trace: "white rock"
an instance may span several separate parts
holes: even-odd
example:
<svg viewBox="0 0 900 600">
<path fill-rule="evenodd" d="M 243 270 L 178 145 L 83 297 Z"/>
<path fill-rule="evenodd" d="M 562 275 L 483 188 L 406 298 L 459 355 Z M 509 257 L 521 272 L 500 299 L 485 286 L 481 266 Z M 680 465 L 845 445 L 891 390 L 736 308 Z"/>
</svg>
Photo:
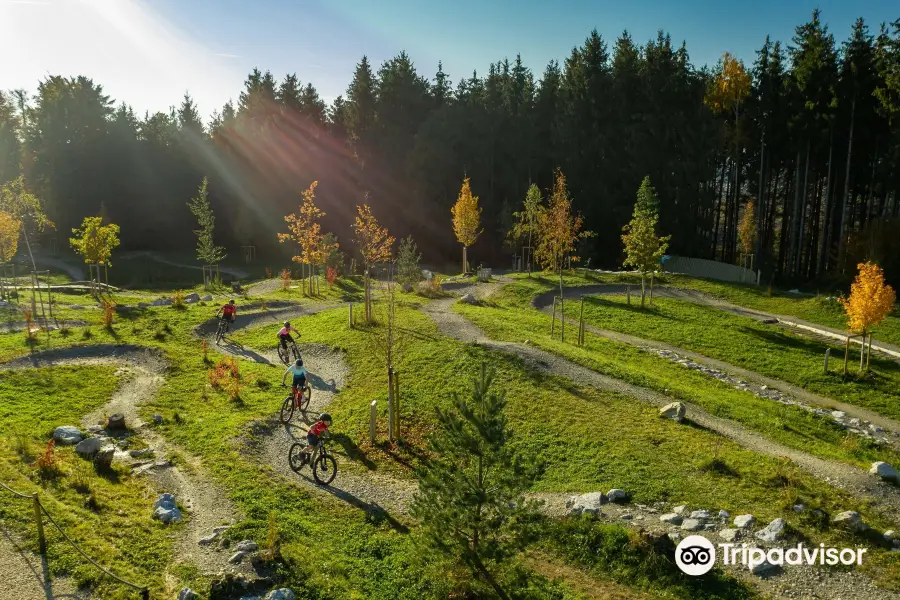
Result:
<svg viewBox="0 0 900 600">
<path fill-rule="evenodd" d="M 92 437 L 81 440 L 75 447 L 75 452 L 80 456 L 87 459 L 91 459 L 94 457 L 104 444 L 105 439 L 100 437 Z"/>
<path fill-rule="evenodd" d="M 96 454 L 93 459 L 95 466 L 99 469 L 109 469 L 112 465 L 116 450 L 116 446 L 108 444 L 102 447 Z"/>
<path fill-rule="evenodd" d="M 623 490 L 614 488 L 610 490 L 607 494 L 607 499 L 611 502 L 615 502 L 622 501 L 627 499 L 627 493 Z"/>
<path fill-rule="evenodd" d="M 58 427 L 54 431 L 53 438 L 58 444 L 65 445 L 71 445 L 79 443 L 83 439 L 83 435 L 77 427 L 67 425 Z"/>
<path fill-rule="evenodd" d="M 686 519 L 682 522 L 681 529 L 687 531 L 696 531 L 702 528 L 701 522 L 695 519 Z"/>
<path fill-rule="evenodd" d="M 248 553 L 256 552 L 258 549 L 257 543 L 251 540 L 243 540 L 236 545 L 235 550 L 242 551 Z"/>
<path fill-rule="evenodd" d="M 279 589 L 273 590 L 266 595 L 264 600 L 295 600 L 295 596 L 293 591 L 288 588 L 283 588 Z"/>
<path fill-rule="evenodd" d="M 200 539 L 198 542 L 199 545 L 204 546 L 210 545 L 215 542 L 219 535 L 214 533 Z"/>
<path fill-rule="evenodd" d="M 659 416 L 663 418 L 669 418 L 674 420 L 679 423 L 682 422 L 686 414 L 686 408 L 684 404 L 680 402 L 674 402 L 662 407 L 659 412 Z"/>
<path fill-rule="evenodd" d="M 728 511 L 724 510 L 720 510 L 718 514 L 719 518 L 725 520 L 729 519 L 730 518 L 730 514 Z"/>
<path fill-rule="evenodd" d="M 202 301 L 208 302 L 213 300 L 213 296 L 208 294 L 202 297 Z"/>
<path fill-rule="evenodd" d="M 741 530 L 733 528 L 729 528 L 720 531 L 719 534 L 720 537 L 727 542 L 733 542 L 741 536 Z"/>
<path fill-rule="evenodd" d="M 865 531 L 868 527 L 862 520 L 858 512 L 854 511 L 845 511 L 834 517 L 833 522 L 836 525 L 848 528 L 852 531 L 857 532 Z"/>
<path fill-rule="evenodd" d="M 887 481 L 891 481 L 900 484 L 900 473 L 891 465 L 885 462 L 879 461 L 872 464 L 869 473 L 877 476 Z"/>
<path fill-rule="evenodd" d="M 687 511 L 687 507 L 683 505 L 681 505 L 673 508 L 673 513 L 680 515 L 682 515 Z"/>
<path fill-rule="evenodd" d="M 842 419 L 846 417 L 846 414 L 842 411 L 833 411 L 832 410 L 831 415 L 834 419 Z"/>
<path fill-rule="evenodd" d="M 710 513 L 706 510 L 696 510 L 691 513 L 690 516 L 691 519 L 706 520 L 710 518 Z"/>
<path fill-rule="evenodd" d="M 766 527 L 755 534 L 758 539 L 768 542 L 773 542 L 783 537 L 784 532 L 786 525 L 785 520 L 778 518 L 771 522 Z"/>
<path fill-rule="evenodd" d="M 742 529 L 746 529 L 753 525 L 756 521 L 755 516 L 748 514 L 735 517 L 734 522 L 735 527 Z"/>
<path fill-rule="evenodd" d="M 246 555 L 246 553 L 242 551 L 236 551 L 227 561 L 232 564 L 237 564 L 243 561 L 243 560 Z"/>
<path fill-rule="evenodd" d="M 160 508 L 155 509 L 153 517 L 166 524 L 179 522 L 181 519 L 181 515 L 180 510 L 176 508 L 172 509 L 165 509 L 160 507 Z"/>
<path fill-rule="evenodd" d="M 472 305 L 477 304 L 477 301 L 473 295 L 467 293 L 460 298 L 460 302 Z"/>
<path fill-rule="evenodd" d="M 183 588 L 178 595 L 177 600 L 199 600 L 199 595 L 189 588 Z"/>
<path fill-rule="evenodd" d="M 683 520 L 681 516 L 677 514 L 673 513 L 668 513 L 660 516 L 660 521 L 674 525 L 680 525 Z"/>
<path fill-rule="evenodd" d="M 792 510 L 797 513 L 802 513 L 805 509 L 805 505 L 801 503 L 792 506 Z"/>
<path fill-rule="evenodd" d="M 232 527 L 231 525 L 226 525 L 222 526 L 218 526 L 213 528 L 213 533 L 217 535 L 219 535 Z"/>
<path fill-rule="evenodd" d="M 592 514 L 597 514 L 601 512 L 601 507 L 606 501 L 606 495 L 601 492 L 592 492 L 576 497 L 574 502 L 570 508 L 570 514 L 576 515 L 585 513 Z"/>
</svg>

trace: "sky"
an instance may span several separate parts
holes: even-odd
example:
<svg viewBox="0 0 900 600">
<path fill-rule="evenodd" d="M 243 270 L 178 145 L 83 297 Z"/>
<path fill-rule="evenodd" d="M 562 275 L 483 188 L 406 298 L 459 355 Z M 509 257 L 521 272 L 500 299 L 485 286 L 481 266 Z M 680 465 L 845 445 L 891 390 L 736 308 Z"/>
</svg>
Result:
<svg viewBox="0 0 900 600">
<path fill-rule="evenodd" d="M 519 53 L 538 78 L 550 59 L 563 60 L 595 27 L 611 47 L 625 28 L 639 44 L 645 42 L 663 28 L 677 44 L 684 40 L 694 65 L 714 64 L 725 50 L 750 63 L 767 35 L 788 43 L 796 26 L 807 21 L 817 5 L 838 42 L 846 38 L 856 17 L 864 17 L 875 34 L 880 23 L 900 18 L 897 0 L 768 0 L 720 2 L 697 0 L 556 0 L 552 2 L 499 0 L 143 0 L 0 0 L 0 89 L 23 88 L 34 93 L 39 81 L 49 75 L 87 75 L 118 103 L 127 102 L 141 115 L 178 104 L 189 91 L 205 118 L 230 99 L 236 101 L 248 73 L 255 67 L 270 71 L 278 79 L 295 72 L 303 83 L 312 82 L 327 103 L 346 91 L 356 64 L 365 53 L 376 66 L 405 49 L 420 73 L 432 79 L 440 59 L 454 84 L 474 71 L 485 73 L 490 63 Z"/>
</svg>

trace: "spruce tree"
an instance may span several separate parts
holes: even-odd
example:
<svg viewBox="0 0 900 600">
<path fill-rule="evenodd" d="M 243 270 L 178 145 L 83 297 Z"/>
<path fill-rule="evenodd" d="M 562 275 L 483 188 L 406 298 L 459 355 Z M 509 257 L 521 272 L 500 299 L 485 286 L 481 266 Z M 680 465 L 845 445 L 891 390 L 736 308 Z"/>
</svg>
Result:
<svg viewBox="0 0 900 600">
<path fill-rule="evenodd" d="M 525 492 L 542 472 L 539 466 L 516 455 L 511 446 L 512 435 L 504 412 L 506 401 L 504 393 L 491 390 L 496 374 L 482 362 L 479 376 L 474 379 L 469 398 L 453 394 L 453 407 L 447 410 L 436 408 L 437 431 L 429 440 L 429 457 L 417 471 L 419 487 L 411 507 L 411 514 L 419 520 L 429 550 L 436 550 L 449 559 L 467 567 L 479 581 L 488 585 L 502 600 L 511 598 L 500 582 L 502 569 L 533 539 L 538 503 L 525 498 Z"/>
</svg>

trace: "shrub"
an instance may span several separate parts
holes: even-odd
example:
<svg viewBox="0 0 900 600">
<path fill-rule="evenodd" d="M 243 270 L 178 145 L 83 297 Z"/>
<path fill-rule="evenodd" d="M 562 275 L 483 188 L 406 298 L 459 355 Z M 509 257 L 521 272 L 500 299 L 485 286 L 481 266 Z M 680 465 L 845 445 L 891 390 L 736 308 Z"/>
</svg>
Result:
<svg viewBox="0 0 900 600">
<path fill-rule="evenodd" d="M 32 311 L 29 309 L 24 309 L 24 316 L 26 323 L 26 332 L 27 340 L 29 341 L 33 340 L 34 336 L 34 321 Z"/>
<path fill-rule="evenodd" d="M 206 339 L 202 339 L 201 342 L 201 349 L 204 363 L 208 363 L 209 362 L 208 353 L 208 342 Z"/>
<path fill-rule="evenodd" d="M 292 278 L 291 271 L 288 269 L 283 269 L 281 273 L 282 290 L 286 291 L 290 289 Z"/>
<path fill-rule="evenodd" d="M 53 479 L 59 476 L 60 472 L 59 466 L 60 464 L 59 458 L 55 452 L 55 440 L 51 439 L 46 446 L 38 458 L 36 464 L 40 478 L 45 480 L 49 479 Z"/>
<path fill-rule="evenodd" d="M 326 271 L 326 279 L 329 285 L 329 288 L 333 288 L 334 284 L 338 278 L 338 272 L 337 268 L 329 266 Z"/>
<path fill-rule="evenodd" d="M 233 358 L 226 358 L 219 361 L 214 368 L 209 370 L 208 374 L 209 382 L 212 388 L 216 390 L 224 390 L 232 401 L 237 401 L 241 399 L 240 395 L 245 386 L 250 380 L 241 375 L 238 362 Z"/>
<path fill-rule="evenodd" d="M 401 241 L 399 246 L 397 258 L 397 281 L 402 284 L 407 284 L 414 285 L 423 279 L 420 264 L 421 255 L 418 251 L 417 247 L 411 235 Z"/>
<path fill-rule="evenodd" d="M 90 328 L 91 327 L 86 327 L 82 332 L 82 339 L 87 340 L 91 339 L 93 336 L 92 332 Z"/>
<path fill-rule="evenodd" d="M 270 279 L 274 277 L 273 276 L 271 271 L 268 267 L 266 268 L 265 269 L 265 273 L 266 279 Z"/>
<path fill-rule="evenodd" d="M 173 304 L 173 308 L 180 310 L 185 310 L 187 307 L 185 300 L 185 294 L 183 290 L 178 290 L 173 294 L 172 298 Z"/>
<path fill-rule="evenodd" d="M 102 301 L 103 321 L 104 325 L 107 329 L 111 329 L 114 321 L 116 305 L 111 299 L 103 299 Z"/>
</svg>

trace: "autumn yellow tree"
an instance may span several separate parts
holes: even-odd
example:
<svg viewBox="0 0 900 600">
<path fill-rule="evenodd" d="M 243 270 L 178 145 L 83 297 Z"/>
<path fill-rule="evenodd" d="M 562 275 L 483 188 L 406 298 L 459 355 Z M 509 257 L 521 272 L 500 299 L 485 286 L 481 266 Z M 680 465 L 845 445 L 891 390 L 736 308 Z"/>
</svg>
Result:
<svg viewBox="0 0 900 600">
<path fill-rule="evenodd" d="M 638 190 L 632 219 L 623 229 L 622 240 L 624 244 L 626 257 L 623 265 L 635 267 L 641 274 L 641 307 L 644 308 L 646 287 L 645 282 L 647 273 L 655 272 L 661 259 L 668 247 L 670 236 L 661 237 L 657 234 L 658 210 L 658 197 L 647 175 Z"/>
<path fill-rule="evenodd" d="M 7 295 L 5 275 L 5 266 L 12 260 L 16 253 L 18 248 L 18 241 L 21 225 L 21 221 L 9 213 L 0 211 L 0 265 L 4 266 L 4 271 L 0 277 L 0 295 L 5 298 Z"/>
<path fill-rule="evenodd" d="M 885 283 L 883 272 L 876 264 L 869 262 L 858 264 L 858 273 L 851 287 L 849 298 L 841 297 L 839 301 L 843 307 L 848 319 L 848 327 L 851 332 L 861 334 L 863 339 L 862 352 L 866 352 L 866 337 L 870 332 L 871 328 L 881 322 L 893 309 L 896 299 L 896 294 L 893 288 Z M 869 340 L 868 354 L 871 354 L 871 340 Z M 864 367 L 868 370 L 868 361 Z M 846 371 L 846 355 L 845 357 L 845 373 Z"/>
<path fill-rule="evenodd" d="M 379 262 L 386 262 L 392 260 L 392 247 L 396 238 L 390 236 L 387 229 L 379 225 L 368 204 L 357 205 L 357 215 L 353 224 L 356 245 L 363 259 L 364 267 L 365 317 L 368 322 L 372 319 L 371 290 L 370 281 L 370 267 Z"/>
<path fill-rule="evenodd" d="M 479 206 L 479 198 L 471 194 L 470 179 L 465 177 L 456 203 L 451 209 L 453 227 L 457 240 L 463 245 L 463 274 L 468 274 L 467 248 L 473 245 L 481 232 L 480 225 L 481 208 Z"/>
<path fill-rule="evenodd" d="M 321 226 L 318 220 L 326 214 L 315 205 L 315 191 L 319 182 L 313 181 L 307 190 L 302 191 L 302 200 L 297 213 L 291 213 L 283 218 L 288 224 L 289 233 L 279 233 L 278 238 L 281 243 L 293 242 L 299 249 L 299 254 L 292 257 L 293 261 L 302 265 L 309 264 L 311 269 L 309 279 L 302 278 L 302 292 L 306 295 L 308 286 L 309 294 L 313 293 L 312 283 L 313 285 L 312 271 L 315 265 L 320 263 L 319 256 L 322 237 Z"/>
<path fill-rule="evenodd" d="M 561 170 L 557 168 L 554 186 L 546 209 L 540 212 L 538 217 L 541 234 L 535 253 L 536 260 L 546 269 L 555 269 L 559 275 L 561 309 L 564 315 L 563 296 L 563 270 L 567 258 L 577 261 L 579 257 L 573 255 L 580 240 L 593 236 L 593 232 L 582 231 L 583 221 L 581 216 L 573 213 L 572 204 L 566 185 L 566 180 Z M 565 321 L 563 317 L 562 328 L 562 339 L 564 342 L 564 325 Z"/>
<path fill-rule="evenodd" d="M 755 202 L 751 199 L 746 206 L 739 227 L 738 234 L 742 252 L 746 255 L 751 255 L 754 251 L 757 232 L 756 219 Z"/>
<path fill-rule="evenodd" d="M 96 282 L 100 281 L 100 266 L 104 267 L 106 282 L 108 286 L 108 268 L 111 264 L 110 259 L 113 250 L 121 244 L 118 236 L 120 229 L 118 225 L 111 223 L 103 225 L 103 217 L 99 216 L 84 217 L 81 228 L 72 229 L 74 237 L 70 239 L 70 244 L 73 249 L 84 258 L 84 262 L 89 265 L 89 278 L 93 288 L 95 280 L 93 273 L 96 272 Z"/>
</svg>

